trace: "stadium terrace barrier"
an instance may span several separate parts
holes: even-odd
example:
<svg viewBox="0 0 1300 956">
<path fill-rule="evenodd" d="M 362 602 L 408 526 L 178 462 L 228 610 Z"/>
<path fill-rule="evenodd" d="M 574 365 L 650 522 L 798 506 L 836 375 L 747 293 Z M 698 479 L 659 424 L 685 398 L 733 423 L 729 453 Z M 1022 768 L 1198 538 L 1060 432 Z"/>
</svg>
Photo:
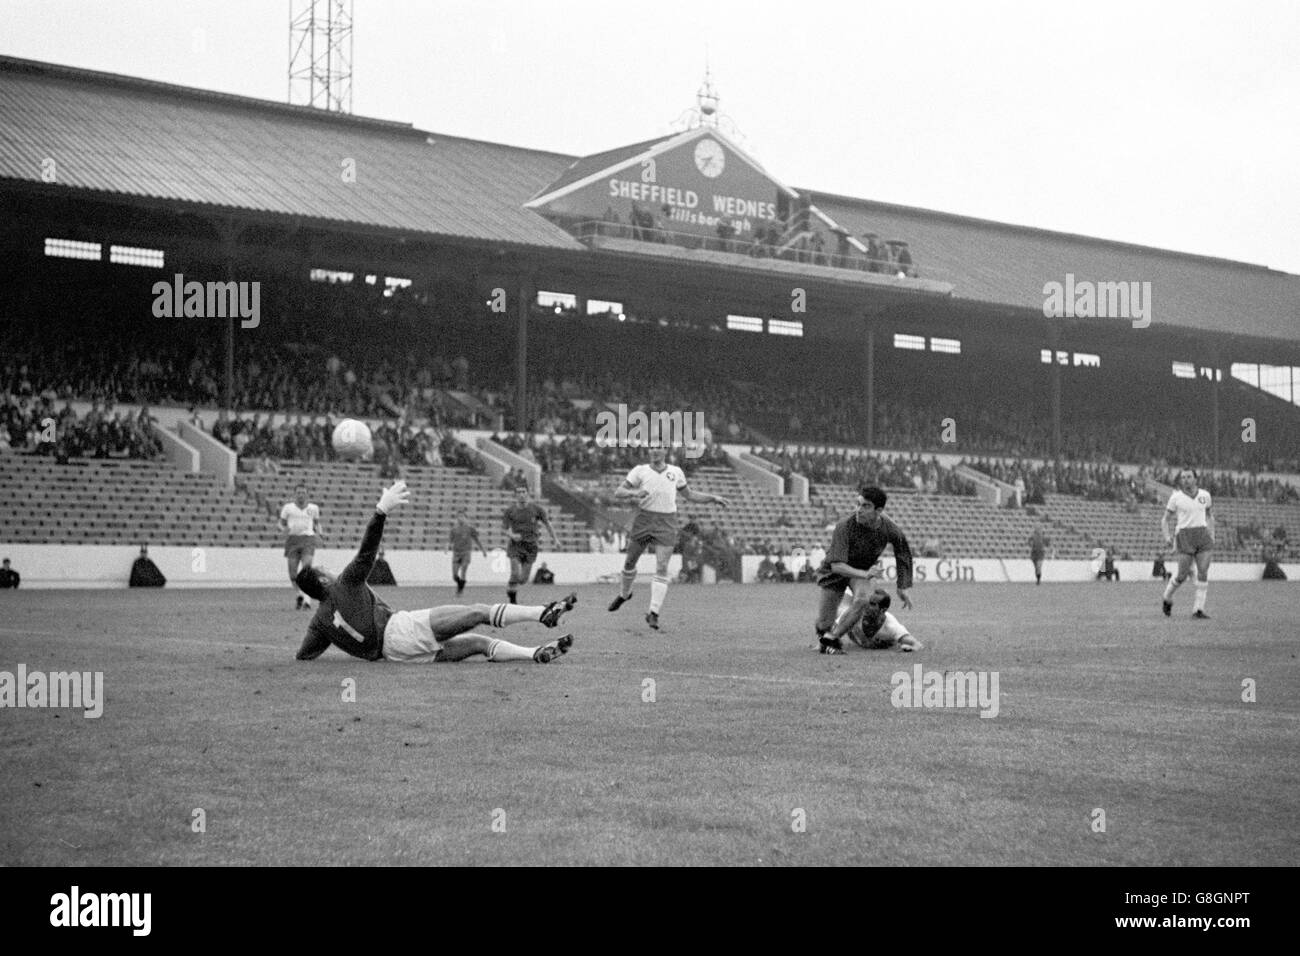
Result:
<svg viewBox="0 0 1300 956">
<path fill-rule="evenodd" d="M 799 503 L 805 505 L 809 504 L 810 500 L 811 483 L 808 478 L 800 474 L 792 473 L 790 477 L 790 481 L 791 485 L 789 494 Z"/>
<path fill-rule="evenodd" d="M 981 500 L 999 507 L 1003 506 L 1006 502 L 1015 500 L 1015 490 L 1014 486 L 996 479 L 965 465 L 959 465 L 953 469 L 955 474 L 974 483 L 976 487 L 976 494 Z"/>
<path fill-rule="evenodd" d="M 181 439 L 195 447 L 198 451 L 201 471 L 214 475 L 228 489 L 234 488 L 234 479 L 237 469 L 237 456 L 234 451 L 209 434 L 186 421 L 180 421 L 177 426 Z"/>
<path fill-rule="evenodd" d="M 747 453 L 739 455 L 727 452 L 727 458 L 729 463 L 739 476 L 764 491 L 777 495 L 785 495 L 784 481 L 768 462 Z"/>
<path fill-rule="evenodd" d="M 164 427 L 157 427 L 153 430 L 162 447 L 164 457 L 179 470 L 192 473 L 199 472 L 201 468 L 201 457 L 199 451 L 192 445 L 180 438 L 176 432 Z"/>
<path fill-rule="evenodd" d="M 478 438 L 477 447 L 483 459 L 487 473 L 498 484 L 509 470 L 517 468 L 524 472 L 531 495 L 541 497 L 541 469 L 539 465 L 522 457 L 488 438 Z"/>
<path fill-rule="evenodd" d="M 217 588 L 252 587 L 280 588 L 290 595 L 281 548 L 255 548 L 152 546 L 148 554 L 166 578 L 168 588 Z M 24 589 L 125 588 L 138 548 L 131 546 L 10 544 L 3 551 L 21 575 Z M 1030 560 L 964 559 L 916 559 L 914 567 L 918 587 L 957 583 L 1033 583 L 1033 570 Z M 556 586 L 616 582 L 623 558 L 617 554 L 587 554 L 542 551 L 539 556 L 556 575 Z M 451 552 L 445 551 L 387 550 L 385 555 L 399 584 L 410 587 L 451 586 Z M 502 589 L 508 578 L 509 567 L 502 550 L 494 549 L 487 560 L 476 554 L 470 568 L 469 585 Z M 1087 560 L 1063 561 L 1044 561 L 1044 582 L 1096 583 Z M 1263 564 L 1223 564 L 1212 567 L 1211 581 L 1261 581 Z M 1116 562 L 1123 583 L 1161 584 L 1150 576 L 1151 562 Z M 316 551 L 315 564 L 336 572 L 355 556 L 354 549 L 327 548 Z M 745 583 L 755 583 L 761 556 L 746 556 L 741 560 Z M 646 580 L 655 572 L 654 554 L 645 554 L 637 565 L 639 574 Z M 1289 583 L 1300 581 L 1300 564 L 1283 564 Z M 681 567 L 681 555 L 673 555 L 668 573 L 675 578 Z M 892 588 L 894 566 L 892 557 L 885 561 L 888 586 Z M 808 588 L 811 601 L 811 585 L 790 585 L 796 589 Z M 0 592 L 0 608 L 6 593 Z"/>
</svg>

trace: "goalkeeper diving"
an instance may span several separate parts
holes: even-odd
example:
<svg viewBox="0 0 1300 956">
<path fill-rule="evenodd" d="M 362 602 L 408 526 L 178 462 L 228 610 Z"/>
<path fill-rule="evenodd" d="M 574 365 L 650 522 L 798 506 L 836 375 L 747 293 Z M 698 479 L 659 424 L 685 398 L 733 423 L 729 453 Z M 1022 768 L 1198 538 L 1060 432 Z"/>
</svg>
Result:
<svg viewBox="0 0 1300 956">
<path fill-rule="evenodd" d="M 358 554 L 337 577 L 317 566 L 304 566 L 296 577 L 297 586 L 318 604 L 296 659 L 313 661 L 332 645 L 352 656 L 365 660 L 413 663 L 456 662 L 479 654 L 494 662 L 525 661 L 547 664 L 569 651 L 574 637 L 570 634 L 536 647 L 523 646 L 470 631 L 485 624 L 495 628 L 532 621 L 553 629 L 577 601 L 576 593 L 543 606 L 500 604 L 449 605 L 414 611 L 393 611 L 366 583 L 374 565 L 387 517 L 394 508 L 409 502 L 410 494 L 405 482 L 399 481 L 383 491 L 364 534 Z"/>
</svg>

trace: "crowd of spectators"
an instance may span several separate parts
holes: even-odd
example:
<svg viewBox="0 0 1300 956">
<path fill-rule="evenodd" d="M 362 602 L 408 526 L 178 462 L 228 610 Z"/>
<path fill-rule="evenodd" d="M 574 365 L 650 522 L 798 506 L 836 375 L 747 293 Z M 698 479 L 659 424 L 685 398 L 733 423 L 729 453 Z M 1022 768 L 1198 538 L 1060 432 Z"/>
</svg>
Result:
<svg viewBox="0 0 1300 956">
<path fill-rule="evenodd" d="M 328 447 L 312 429 L 320 420 L 348 416 L 426 423 L 435 429 L 470 427 L 523 429 L 549 440 L 547 470 L 609 470 L 623 467 L 623 461 L 571 436 L 592 436 L 607 405 L 704 414 L 708 442 L 862 445 L 868 436 L 859 402 L 861 376 L 838 342 L 741 335 L 705 325 L 619 321 L 609 316 L 538 313 L 529 336 L 528 415 L 515 408 L 514 332 L 510 323 L 467 313 L 462 301 L 361 282 L 284 284 L 263 303 L 276 318 L 256 335 L 235 336 L 232 405 L 248 414 L 288 413 L 296 419 L 293 435 L 250 436 L 257 454 L 276 455 L 276 441 L 292 446 L 286 457 L 329 457 Z M 97 400 L 104 405 L 157 403 L 214 406 L 225 379 L 224 341 L 220 325 L 177 329 L 115 318 L 111 289 L 85 296 L 110 314 L 35 339 L 16 322 L 0 328 L 6 358 L 0 371 L 0 391 L 33 401 Z M 871 447 L 1018 457 L 1051 457 L 1052 435 L 1044 389 L 1022 369 L 1017 391 L 987 376 L 922 383 L 904 355 L 896 363 L 877 362 L 877 400 Z M 1180 390 L 1137 414 L 1099 392 L 1079 393 L 1077 382 L 1063 398 L 1062 458 L 1105 464 L 1123 461 L 1163 468 L 1214 462 L 1202 409 L 1178 396 L 1198 383 L 1175 385 Z M 1270 445 L 1226 441 L 1219 462 L 1235 468 L 1296 468 L 1296 430 L 1269 424 Z M 86 454 L 117 454 L 132 438 L 123 434 L 82 434 L 74 443 Z M 406 464 L 430 457 L 430 447 L 405 447 L 399 434 L 391 457 Z M 5 421 L 9 446 L 29 447 L 30 424 Z M 1235 390 L 1224 389 L 1223 420 L 1237 419 Z M 229 441 L 239 443 L 242 432 L 232 424 Z M 941 422 L 956 423 L 946 437 Z"/>
<path fill-rule="evenodd" d="M 682 566 L 678 579 L 684 583 L 700 583 L 705 565 L 715 568 L 718 580 L 742 581 L 742 571 L 741 555 L 747 553 L 745 542 L 730 534 L 717 522 L 713 522 L 706 528 L 693 516 L 688 516 L 680 530 L 677 550 L 682 556 Z"/>
<path fill-rule="evenodd" d="M 1256 474 L 1248 474 L 1243 477 L 1209 471 L 1198 471 L 1198 484 L 1216 497 L 1250 499 L 1288 505 L 1300 501 L 1300 493 L 1295 486 L 1277 479 Z M 1157 480 L 1174 487 L 1179 469 L 1168 468 L 1157 472 L 1155 476 Z"/>
<path fill-rule="evenodd" d="M 76 458 L 110 458 L 153 459 L 161 454 L 161 446 L 155 430 L 156 420 L 145 405 L 137 412 L 117 408 L 111 403 L 94 402 L 84 416 L 79 416 L 68 400 L 61 409 L 56 408 L 55 396 L 48 392 L 35 395 L 17 395 L 6 391 L 0 399 L 0 451 L 26 452 L 54 457 L 61 462 Z"/>
<path fill-rule="evenodd" d="M 925 458 L 920 455 L 879 455 L 841 450 L 817 450 L 804 447 L 753 447 L 753 454 L 777 466 L 779 473 L 786 478 L 795 473 L 802 475 L 812 482 L 847 485 L 872 484 L 887 488 L 907 488 L 920 493 L 971 496 L 975 494 L 975 484 L 940 464 L 936 457 Z"/>
<path fill-rule="evenodd" d="M 311 415 L 283 416 L 255 414 L 228 418 L 220 412 L 210 433 L 237 452 L 243 470 L 267 470 L 265 462 L 275 460 L 318 462 L 337 460 L 337 455 L 331 441 L 335 423 L 330 416 Z M 417 428 L 409 424 L 384 422 L 372 431 L 373 461 L 380 465 L 383 478 L 398 478 L 405 467 L 441 466 L 467 469 L 479 475 L 486 470 L 480 454 L 458 439 L 452 430 L 438 431 L 428 427 Z M 195 409 L 191 409 L 191 422 L 201 429 L 203 421 Z"/>
<path fill-rule="evenodd" d="M 525 436 L 517 433 L 511 433 L 503 436 L 494 434 L 491 440 L 528 460 L 537 463 L 545 473 L 586 475 L 625 472 L 647 460 L 644 448 L 600 442 L 594 437 L 578 435 Z M 727 465 L 726 453 L 719 445 L 707 444 L 696 457 L 687 456 L 679 449 L 671 452 L 671 460 L 689 474 L 702 465 Z"/>
<path fill-rule="evenodd" d="M 1038 464 L 1021 460 L 1011 461 L 976 459 L 968 461 L 963 459 L 963 463 L 984 474 L 1015 487 L 1023 504 L 1044 504 L 1044 494 L 1056 493 L 1078 496 L 1091 500 L 1113 501 L 1133 505 L 1144 503 L 1157 503 L 1159 495 L 1146 487 L 1147 470 L 1141 468 L 1131 476 L 1115 465 L 1079 462 L 1055 461 Z"/>
</svg>

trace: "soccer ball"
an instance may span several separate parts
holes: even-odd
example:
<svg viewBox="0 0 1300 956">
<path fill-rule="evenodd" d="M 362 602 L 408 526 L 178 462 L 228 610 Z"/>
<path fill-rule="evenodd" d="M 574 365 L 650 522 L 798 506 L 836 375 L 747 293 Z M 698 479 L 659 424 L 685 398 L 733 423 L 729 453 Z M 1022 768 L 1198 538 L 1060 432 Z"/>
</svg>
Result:
<svg viewBox="0 0 1300 956">
<path fill-rule="evenodd" d="M 332 444 L 335 451 L 340 458 L 346 460 L 359 460 L 365 458 L 373 453 L 373 448 L 371 432 L 365 423 L 350 418 L 339 423 L 333 431 Z"/>
</svg>

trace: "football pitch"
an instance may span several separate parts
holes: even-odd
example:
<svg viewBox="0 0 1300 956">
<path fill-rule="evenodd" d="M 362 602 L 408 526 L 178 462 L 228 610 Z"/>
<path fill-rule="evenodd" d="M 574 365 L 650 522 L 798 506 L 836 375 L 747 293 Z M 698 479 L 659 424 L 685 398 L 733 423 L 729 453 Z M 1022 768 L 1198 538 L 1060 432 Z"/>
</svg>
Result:
<svg viewBox="0 0 1300 956">
<path fill-rule="evenodd" d="M 581 586 L 578 606 L 555 631 L 521 624 L 498 634 L 530 645 L 572 631 L 574 651 L 553 665 L 465 663 L 427 666 L 360 662 L 332 650 L 311 664 L 293 660 L 309 614 L 293 611 L 291 590 L 0 591 L 0 671 L 103 671 L 103 716 L 87 719 L 80 709 L 0 709 L 0 863 L 8 865 L 451 864 L 1291 865 L 1300 842 L 1300 592 L 1291 584 L 1212 584 L 1208 623 L 1190 620 L 1192 587 L 1183 586 L 1172 620 L 1160 616 L 1158 583 L 1138 585 L 919 585 L 911 612 L 893 608 L 926 647 L 919 654 L 856 650 L 835 658 L 816 654 L 811 625 L 817 594 L 813 585 L 672 586 L 659 634 L 645 627 L 646 583 L 616 615 L 605 610 L 614 587 Z M 901 707 L 892 674 L 906 671 L 909 694 L 916 664 L 926 672 L 974 672 L 999 693 L 997 707 Z M 471 586 L 459 601 L 450 588 L 381 589 L 396 609 L 502 599 L 501 589 Z M 541 603 L 566 592 L 533 585 L 520 598 Z"/>
</svg>

